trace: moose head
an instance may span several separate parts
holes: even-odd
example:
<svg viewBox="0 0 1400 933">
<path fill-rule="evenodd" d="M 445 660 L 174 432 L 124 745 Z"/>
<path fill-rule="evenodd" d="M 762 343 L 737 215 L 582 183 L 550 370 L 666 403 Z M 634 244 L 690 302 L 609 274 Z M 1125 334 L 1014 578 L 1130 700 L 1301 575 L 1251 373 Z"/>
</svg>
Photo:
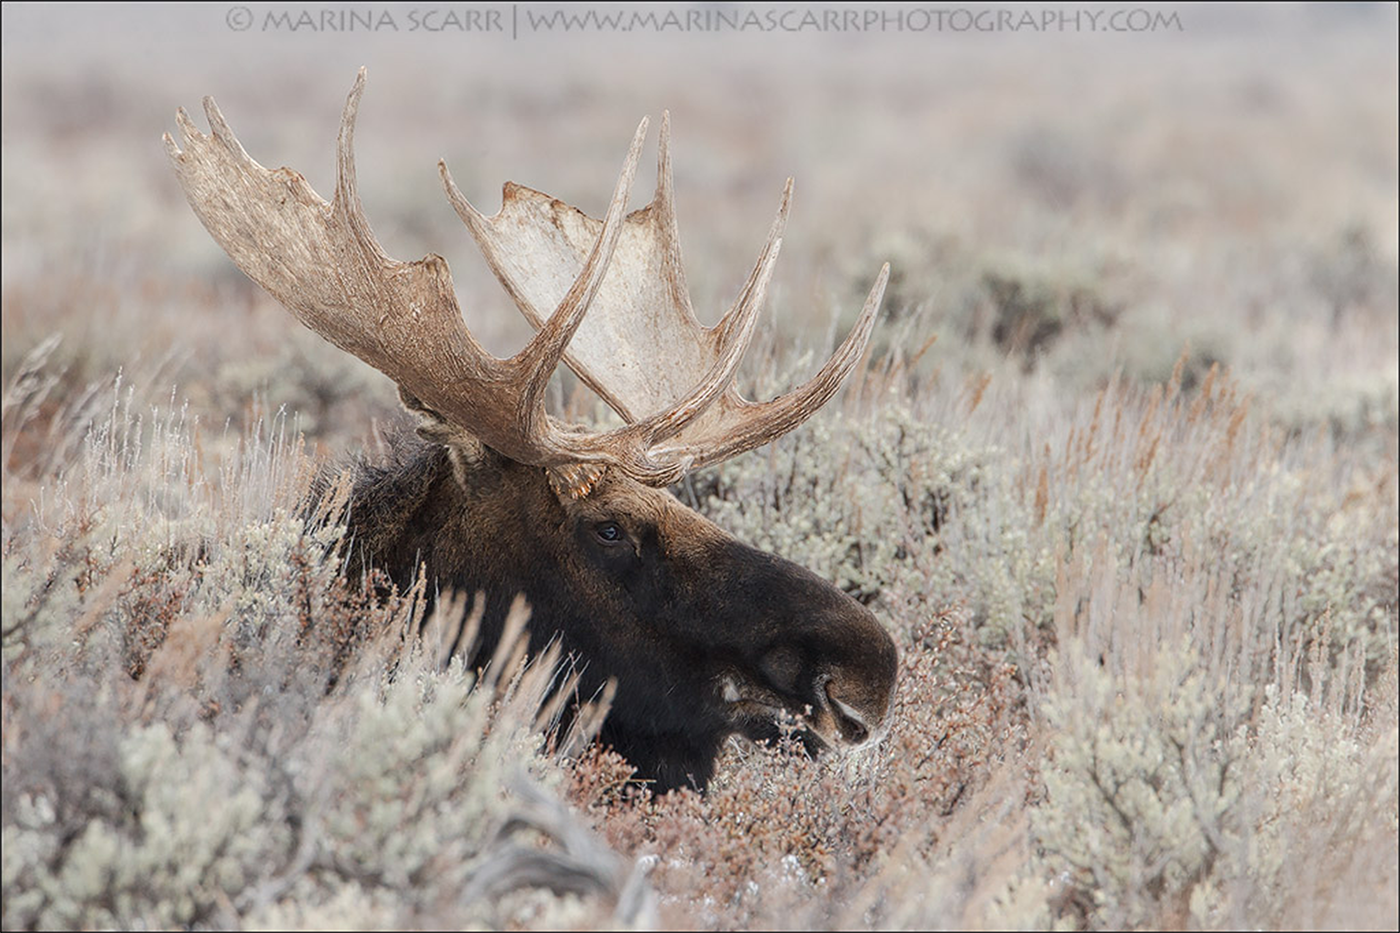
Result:
<svg viewBox="0 0 1400 933">
<path fill-rule="evenodd" d="M 356 185 L 352 136 L 366 75 L 362 68 L 343 110 L 335 198 L 328 204 L 292 169 L 267 170 L 247 155 L 210 97 L 205 99 L 209 135 L 177 113 L 182 140 L 164 139 L 185 194 L 206 228 L 240 268 L 316 333 L 391 377 L 426 441 L 389 469 L 365 470 L 352 497 L 350 525 L 363 559 L 406 581 L 425 568 L 438 587 L 485 592 L 488 608 L 477 650 L 489 657 L 511 600 L 522 592 L 532 606 L 531 648 L 557 639 L 581 666 L 584 692 L 614 680 L 617 690 L 601 735 L 661 789 L 706 785 L 725 737 L 772 738 L 784 714 L 799 717 L 809 750 L 861 745 L 877 734 L 888 716 L 898 662 L 893 642 L 867 608 L 797 564 L 742 544 L 662 489 L 693 470 L 759 447 L 802 423 L 830 399 L 865 350 L 889 273 L 883 268 L 851 333 L 816 375 L 799 388 L 768 402 L 749 402 L 733 385 L 778 255 L 792 195 L 788 180 L 765 245 L 733 307 L 711 328 L 698 323 L 681 264 L 669 150 L 669 119 L 662 119 L 657 188 L 650 205 L 628 214 L 626 208 L 648 125 L 638 127 L 605 217 L 600 221 L 538 191 L 507 183 L 502 210 L 490 218 L 473 208 L 439 162 L 446 194 L 509 296 L 538 332 L 518 354 L 502 360 L 484 350 L 465 327 L 446 262 L 437 254 L 405 263 L 385 255 L 365 218 Z M 561 359 L 621 417 L 622 427 L 593 431 L 561 422 L 545 411 L 545 388 Z"/>
</svg>

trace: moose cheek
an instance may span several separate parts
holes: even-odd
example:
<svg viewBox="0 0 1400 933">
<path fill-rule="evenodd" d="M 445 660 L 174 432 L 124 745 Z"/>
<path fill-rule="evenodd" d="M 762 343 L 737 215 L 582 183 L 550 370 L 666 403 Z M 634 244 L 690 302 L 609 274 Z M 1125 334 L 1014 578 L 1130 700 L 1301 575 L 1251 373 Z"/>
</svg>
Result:
<svg viewBox="0 0 1400 933">
<path fill-rule="evenodd" d="M 794 693 L 797 685 L 802 666 L 801 659 L 795 650 L 784 646 L 769 651 L 762 660 L 760 666 L 763 673 L 774 687 L 788 693 Z"/>
</svg>

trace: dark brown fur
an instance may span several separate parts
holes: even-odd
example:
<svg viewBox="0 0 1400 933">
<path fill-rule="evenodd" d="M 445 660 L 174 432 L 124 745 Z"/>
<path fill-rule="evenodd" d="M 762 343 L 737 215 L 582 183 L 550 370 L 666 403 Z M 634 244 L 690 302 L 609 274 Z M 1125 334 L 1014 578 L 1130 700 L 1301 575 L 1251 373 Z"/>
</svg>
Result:
<svg viewBox="0 0 1400 933">
<path fill-rule="evenodd" d="M 608 471 L 590 494 L 578 499 L 554 491 L 543 468 L 519 464 L 465 438 L 450 447 L 414 443 L 395 468 L 365 471 L 352 500 L 350 521 L 358 559 L 382 568 L 403 585 L 425 564 L 431 587 L 486 594 L 486 613 L 477 652 L 489 657 L 513 598 L 522 592 L 532 607 L 531 649 L 538 652 L 555 636 L 584 669 L 579 692 L 588 697 L 612 677 L 617 693 L 601 735 L 660 790 L 707 784 L 723 740 L 736 732 L 758 739 L 773 737 L 779 707 L 806 716 L 810 747 L 863 742 L 886 717 L 896 673 L 896 648 L 868 609 L 799 565 L 744 545 L 670 495 Z M 611 523 L 622 533 L 617 543 L 604 540 Z"/>
</svg>

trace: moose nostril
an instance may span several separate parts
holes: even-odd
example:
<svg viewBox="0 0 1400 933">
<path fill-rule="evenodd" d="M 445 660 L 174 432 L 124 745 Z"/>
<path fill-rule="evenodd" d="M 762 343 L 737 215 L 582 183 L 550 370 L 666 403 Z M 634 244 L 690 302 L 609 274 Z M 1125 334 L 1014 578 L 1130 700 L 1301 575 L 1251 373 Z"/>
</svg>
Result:
<svg viewBox="0 0 1400 933">
<path fill-rule="evenodd" d="M 827 698 L 830 702 L 831 710 L 843 737 L 852 744 L 859 744 L 864 742 L 870 737 L 870 731 L 860 713 L 831 694 L 829 686 L 826 691 Z"/>
</svg>

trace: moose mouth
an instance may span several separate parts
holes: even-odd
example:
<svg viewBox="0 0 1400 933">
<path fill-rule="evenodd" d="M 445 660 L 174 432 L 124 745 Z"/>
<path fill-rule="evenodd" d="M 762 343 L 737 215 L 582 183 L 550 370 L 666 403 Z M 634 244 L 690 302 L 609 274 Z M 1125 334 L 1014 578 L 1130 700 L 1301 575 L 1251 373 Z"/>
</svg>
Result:
<svg viewBox="0 0 1400 933">
<path fill-rule="evenodd" d="M 771 745 L 779 743 L 785 738 L 795 738 L 809 755 L 815 757 L 825 751 L 858 747 L 872 740 L 872 731 L 864 714 L 832 695 L 830 677 L 823 675 L 814 682 L 810 697 L 788 697 L 770 688 L 729 676 L 723 678 L 720 685 L 721 697 L 738 732 L 754 742 Z"/>
</svg>

